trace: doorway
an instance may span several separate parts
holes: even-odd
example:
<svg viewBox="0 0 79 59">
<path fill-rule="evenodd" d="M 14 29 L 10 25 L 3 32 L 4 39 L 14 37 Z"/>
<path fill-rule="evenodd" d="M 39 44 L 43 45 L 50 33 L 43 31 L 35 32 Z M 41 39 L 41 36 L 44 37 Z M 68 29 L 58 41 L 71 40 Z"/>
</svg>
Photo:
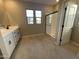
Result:
<svg viewBox="0 0 79 59">
<path fill-rule="evenodd" d="M 74 44 L 76 44 L 79 48 L 79 5 L 78 7 L 76 17 L 74 24 L 73 30 L 72 33 L 71 38 Z"/>
<path fill-rule="evenodd" d="M 73 27 L 75 20 L 76 13 L 77 11 L 77 7 L 79 7 L 75 4 L 67 4 L 66 9 L 65 7 L 65 12 L 64 16 L 65 16 L 63 20 L 62 28 L 62 32 L 60 41 L 61 45 L 63 45 L 69 43 L 71 39 L 71 35 L 72 33 Z"/>
</svg>

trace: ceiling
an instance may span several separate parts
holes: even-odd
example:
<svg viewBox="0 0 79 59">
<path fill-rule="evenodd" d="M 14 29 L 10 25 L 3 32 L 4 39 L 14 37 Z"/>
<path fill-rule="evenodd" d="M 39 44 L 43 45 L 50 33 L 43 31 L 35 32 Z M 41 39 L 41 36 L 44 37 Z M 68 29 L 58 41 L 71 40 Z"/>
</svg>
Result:
<svg viewBox="0 0 79 59">
<path fill-rule="evenodd" d="M 42 4 L 53 5 L 57 3 L 56 0 L 22 0 L 24 1 L 28 2 L 26 1 L 31 2 L 38 3 Z"/>
</svg>

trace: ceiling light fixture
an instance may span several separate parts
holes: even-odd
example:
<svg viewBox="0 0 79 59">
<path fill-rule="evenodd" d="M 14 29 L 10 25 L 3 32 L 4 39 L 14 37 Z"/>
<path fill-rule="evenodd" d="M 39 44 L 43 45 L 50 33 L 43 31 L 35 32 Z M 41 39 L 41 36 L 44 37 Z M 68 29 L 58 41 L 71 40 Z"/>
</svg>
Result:
<svg viewBox="0 0 79 59">
<path fill-rule="evenodd" d="M 58 2 L 59 2 L 59 0 L 55 0 Z"/>
</svg>

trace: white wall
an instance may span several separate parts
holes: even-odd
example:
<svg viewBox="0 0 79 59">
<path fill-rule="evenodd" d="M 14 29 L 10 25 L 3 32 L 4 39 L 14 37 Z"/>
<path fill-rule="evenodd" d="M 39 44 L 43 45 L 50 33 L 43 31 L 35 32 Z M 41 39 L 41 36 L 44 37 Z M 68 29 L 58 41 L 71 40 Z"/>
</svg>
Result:
<svg viewBox="0 0 79 59">
<path fill-rule="evenodd" d="M 37 3 L 33 3 L 21 1 L 15 1 L 9 0 L 5 0 L 3 5 L 5 6 L 4 9 L 5 7 L 5 12 L 3 24 L 7 25 L 5 24 L 9 25 L 7 24 L 14 25 L 18 24 L 20 26 L 22 35 L 28 35 L 32 34 L 45 33 L 45 14 L 51 13 L 53 9 L 52 10 L 52 6 L 48 5 L 39 4 Z M 33 25 L 29 25 L 27 24 L 26 13 L 25 15 L 26 9 L 40 10 L 42 10 L 42 16 L 43 14 L 42 20 L 42 24 L 40 25 L 35 24 Z M 8 22 L 8 20 L 9 20 L 9 21 Z"/>
</svg>

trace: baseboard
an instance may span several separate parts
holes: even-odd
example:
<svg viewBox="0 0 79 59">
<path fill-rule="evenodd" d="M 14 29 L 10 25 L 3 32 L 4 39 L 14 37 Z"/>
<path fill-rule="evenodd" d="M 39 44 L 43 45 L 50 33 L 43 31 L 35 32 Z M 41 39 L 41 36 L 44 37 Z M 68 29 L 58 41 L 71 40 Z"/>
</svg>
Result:
<svg viewBox="0 0 79 59">
<path fill-rule="evenodd" d="M 38 33 L 40 34 L 36 34 L 26 35 L 22 36 L 22 38 L 28 37 L 37 36 L 41 35 L 45 35 L 45 33 Z"/>
<path fill-rule="evenodd" d="M 73 44 L 79 47 L 79 43 L 72 41 Z"/>
</svg>

